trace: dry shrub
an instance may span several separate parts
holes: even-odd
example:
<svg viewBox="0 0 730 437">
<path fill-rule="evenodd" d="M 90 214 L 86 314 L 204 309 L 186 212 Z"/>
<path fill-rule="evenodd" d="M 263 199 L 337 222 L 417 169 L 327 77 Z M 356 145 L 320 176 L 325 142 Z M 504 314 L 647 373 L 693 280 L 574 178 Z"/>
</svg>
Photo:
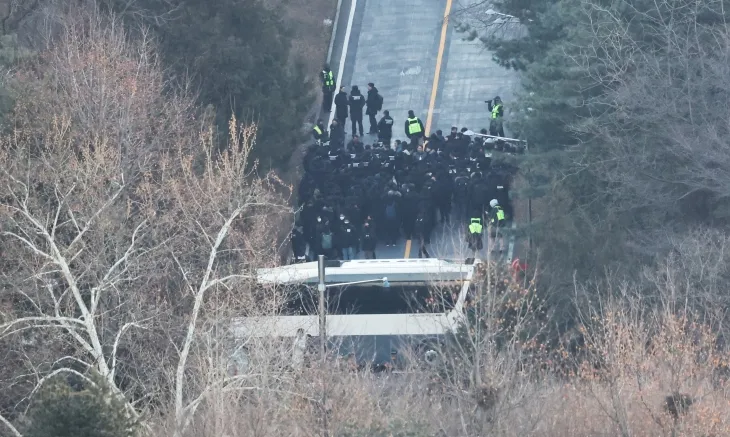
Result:
<svg viewBox="0 0 730 437">
<path fill-rule="evenodd" d="M 730 435 L 730 399 L 720 371 L 728 365 L 728 356 L 717 344 L 716 322 L 683 309 L 661 283 L 655 283 L 655 296 L 663 296 L 658 305 L 642 300 L 637 287 L 612 284 L 613 296 L 593 303 L 583 317 L 579 334 L 582 340 L 572 352 L 563 351 L 563 361 L 572 360 L 571 372 L 558 373 L 556 367 L 560 365 L 535 336 L 529 341 L 505 333 L 524 332 L 513 327 L 532 327 L 536 314 L 518 312 L 509 331 L 481 332 L 471 320 L 472 331 L 463 334 L 461 351 L 445 348 L 439 352 L 451 354 L 430 365 L 410 359 L 404 371 L 376 373 L 354 370 L 347 359 L 330 356 L 324 364 L 314 355 L 300 373 L 287 369 L 291 354 L 291 342 L 263 341 L 257 350 L 252 338 L 245 342 L 262 354 L 249 373 L 249 390 L 232 401 L 221 401 L 200 411 L 190 436 L 274 436 L 349 435 L 361 435 L 382 430 L 387 435 L 393 424 L 409 424 L 398 432 L 411 436 L 500 436 L 509 437 L 676 436 L 699 437 Z M 499 271 L 480 270 L 480 293 L 471 303 L 489 326 L 498 326 L 519 288 L 506 283 Z M 693 402 L 674 417 L 667 405 L 667 397 L 678 400 L 680 395 L 689 397 Z M 531 295 L 516 294 L 529 301 Z"/>
<path fill-rule="evenodd" d="M 680 311 L 674 311 L 672 306 L 649 310 L 625 288 L 620 300 L 605 303 L 602 310 L 594 311 L 581 328 L 586 343 L 576 374 L 555 394 L 562 400 L 560 410 L 570 411 L 570 415 L 560 415 L 559 409 L 554 412 L 565 436 L 580 430 L 589 430 L 591 435 L 679 435 L 690 436 L 727 435 L 730 431 L 730 406 L 725 384 L 716 379 L 718 367 L 727 364 L 727 354 L 717 347 L 717 335 L 711 323 Z M 680 396 L 691 399 L 691 406 L 687 406 L 674 416 L 666 401 Z"/>
<path fill-rule="evenodd" d="M 116 23 L 92 12 L 63 20 L 63 29 L 47 51 L 16 73 L 19 102 L 13 117 L 15 132 L 0 139 L 0 242 L 9 268 L 2 273 L 3 300 L 11 305 L 0 317 L 0 351 L 23 358 L 3 375 L 2 387 L 19 386 L 24 390 L 14 400 L 16 415 L 51 374 L 71 375 L 84 379 L 92 371 L 106 380 L 134 417 L 174 417 L 171 434 L 180 436 L 200 407 L 210 409 L 215 391 L 242 393 L 250 392 L 258 380 L 248 375 L 227 375 L 230 317 L 263 309 L 250 303 L 266 299 L 254 285 L 253 269 L 277 264 L 276 225 L 291 212 L 282 193 L 288 191 L 274 174 L 258 175 L 256 162 L 249 156 L 255 142 L 256 126 L 243 126 L 231 119 L 228 148 L 220 153 L 208 118 L 198 113 L 189 95 L 173 92 L 174 84 L 165 81 L 148 40 L 132 41 Z M 0 422 L 7 409 L 1 405 Z"/>
</svg>

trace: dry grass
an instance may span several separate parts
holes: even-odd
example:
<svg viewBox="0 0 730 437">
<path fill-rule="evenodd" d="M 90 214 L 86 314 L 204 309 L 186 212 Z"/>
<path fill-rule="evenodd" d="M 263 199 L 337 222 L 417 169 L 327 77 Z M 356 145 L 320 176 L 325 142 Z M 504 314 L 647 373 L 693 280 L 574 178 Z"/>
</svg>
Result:
<svg viewBox="0 0 730 437">
<path fill-rule="evenodd" d="M 515 336 L 497 349 L 488 333 L 481 336 L 472 329 L 459 342 L 470 347 L 445 349 L 439 364 L 416 363 L 404 373 L 383 373 L 357 372 L 344 360 L 332 357 L 325 366 L 314 356 L 309 365 L 295 375 L 268 368 L 266 362 L 287 362 L 289 353 L 272 360 L 269 356 L 253 369 L 270 377 L 251 376 L 250 384 L 256 387 L 256 395 L 246 395 L 223 416 L 213 404 L 209 413 L 228 424 L 245 419 L 248 424 L 264 424 L 254 432 L 242 426 L 229 426 L 227 436 L 300 436 L 323 435 L 321 399 L 325 398 L 328 435 L 341 437 L 344 429 L 361 430 L 357 437 L 388 434 L 372 434 L 371 429 L 405 422 L 409 428 L 413 437 L 454 436 L 533 437 L 717 437 L 730 435 L 730 393 L 722 371 L 728 367 L 728 354 L 718 347 L 717 323 L 704 316 L 698 319 L 673 301 L 667 287 L 657 282 L 663 303 L 649 306 L 638 291 L 626 285 L 616 284 L 616 297 L 607 297 L 580 315 L 582 343 L 571 355 L 566 351 L 550 351 L 537 342 L 526 342 Z M 667 397 L 678 393 L 692 398 L 692 405 L 674 418 L 667 409 Z M 483 311 L 502 321 L 496 293 L 484 293 Z M 529 315 L 539 316 L 538 305 L 533 313 L 528 312 L 520 326 L 528 327 Z M 196 436 L 220 436 L 198 428 Z M 204 423 L 210 419 L 202 417 L 195 422 Z"/>
<path fill-rule="evenodd" d="M 324 24 L 325 19 L 334 20 L 336 9 L 337 0 L 289 0 L 286 12 L 286 17 L 294 27 L 296 37 L 293 46 L 294 53 L 301 58 L 307 67 L 307 71 L 316 77 L 327 55 L 332 27 Z"/>
<path fill-rule="evenodd" d="M 302 121 L 312 123 L 316 121 L 321 103 L 321 98 L 319 74 L 323 64 L 326 60 L 333 25 L 325 25 L 325 19 L 334 20 L 336 12 L 337 0 L 267 0 L 270 7 L 283 11 L 284 19 L 290 27 L 295 37 L 292 44 L 292 52 L 295 56 L 297 61 L 301 62 L 310 81 L 316 100 Z M 301 177 L 301 162 L 303 158 L 304 147 L 308 142 L 300 146 L 293 152 L 286 169 L 280 172 L 281 178 L 293 185 L 297 184 Z"/>
<path fill-rule="evenodd" d="M 486 420 L 470 403 L 470 399 L 455 392 L 428 394 L 418 380 L 425 380 L 425 375 L 400 375 L 376 376 L 369 373 L 351 373 L 346 370 L 329 369 L 325 378 L 328 394 L 328 427 L 331 436 L 348 426 L 363 429 L 396 422 L 408 422 L 422 425 L 430 432 L 417 437 L 429 437 L 433 435 L 464 436 L 486 435 L 508 437 L 614 437 L 618 436 L 657 437 L 661 436 L 704 437 L 730 435 L 730 401 L 724 390 L 717 389 L 707 393 L 677 422 L 664 410 L 665 391 L 658 387 L 640 390 L 629 380 L 620 381 L 620 403 L 614 403 L 611 387 L 581 382 L 564 383 L 543 381 L 539 383 L 524 381 L 525 396 L 522 403 L 498 406 Z M 321 410 L 318 403 L 303 401 L 299 398 L 275 401 L 264 394 L 264 398 L 243 400 L 236 406 L 228 404 L 228 414 L 216 414 L 219 420 L 227 423 L 244 421 L 267 425 L 253 433 L 242 424 L 229 428 L 231 437 L 254 435 L 271 436 L 283 435 L 300 436 L 322 435 Z M 318 400 L 322 389 L 322 376 L 314 372 L 305 375 L 292 386 L 293 391 L 304 392 L 313 399 Z M 619 404 L 625 412 L 624 425 L 618 424 L 615 409 Z M 218 434 L 205 432 L 204 428 L 196 428 L 196 435 L 204 437 Z"/>
<path fill-rule="evenodd" d="M 334 437 L 365 437 L 391 435 L 371 432 L 375 428 L 387 428 L 389 424 L 406 423 L 409 433 L 391 433 L 395 436 L 431 437 L 440 436 L 547 437 L 717 437 L 730 435 L 730 395 L 727 382 L 728 354 L 718 346 L 718 323 L 705 315 L 696 317 L 675 302 L 669 286 L 659 281 L 655 284 L 661 303 L 648 304 L 642 295 L 646 288 L 616 283 L 614 293 L 577 315 L 582 342 L 572 352 L 549 350 L 537 341 L 525 341 L 522 335 L 535 329 L 531 320 L 539 321 L 539 305 L 529 305 L 523 320 L 513 319 L 510 326 L 521 326 L 518 337 L 500 336 L 506 341 L 498 348 L 489 333 L 504 319 L 498 289 L 480 294 L 482 319 L 491 329 L 481 334 L 467 329 L 459 340 L 465 348 L 442 349 L 440 364 L 415 363 L 403 373 L 375 373 L 354 370 L 348 361 L 333 356 L 324 364 L 315 356 L 310 357 L 308 366 L 293 372 L 285 368 L 291 357 L 290 339 L 277 348 L 251 347 L 251 364 L 242 391 L 213 391 L 205 408 L 200 410 L 187 437 L 309 436 L 324 435 L 323 409 L 327 411 L 327 434 Z M 667 409 L 667 397 L 678 393 L 692 398 L 692 405 L 674 418 Z M 356 429 L 359 433 L 343 434 L 344 429 Z M 503 283 L 491 279 L 488 284 Z"/>
<path fill-rule="evenodd" d="M 601 436 L 611 437 L 622 435 L 621 428 L 617 423 L 615 404 L 612 398 L 611 388 L 605 385 L 595 385 L 582 383 L 576 384 L 570 384 L 541 387 L 536 395 L 543 398 L 542 412 L 543 417 L 530 435 L 574 437 Z M 670 436 L 675 425 L 674 420 L 664 409 L 664 402 L 667 392 L 660 387 L 638 388 L 635 383 L 627 379 L 618 382 L 621 394 L 620 403 L 625 413 L 626 428 L 632 436 L 641 437 Z M 690 437 L 730 435 L 730 400 L 724 390 L 715 390 L 698 400 L 676 424 L 676 435 Z"/>
<path fill-rule="evenodd" d="M 318 74 L 327 55 L 332 27 L 324 24 L 325 19 L 334 20 L 336 10 L 337 0 L 267 0 L 268 6 L 283 12 L 283 18 L 293 33 L 294 37 L 292 52 L 304 64 L 309 78 L 318 79 Z"/>
</svg>

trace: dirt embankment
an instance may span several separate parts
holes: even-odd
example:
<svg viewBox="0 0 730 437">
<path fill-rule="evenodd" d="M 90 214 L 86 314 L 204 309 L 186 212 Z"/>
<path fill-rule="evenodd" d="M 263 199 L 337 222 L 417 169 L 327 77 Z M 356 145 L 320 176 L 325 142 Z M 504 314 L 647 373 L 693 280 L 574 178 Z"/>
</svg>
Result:
<svg viewBox="0 0 730 437">
<path fill-rule="evenodd" d="M 294 54 L 305 66 L 307 75 L 311 79 L 312 89 L 317 98 L 307 113 L 303 115 L 302 123 L 314 123 L 319 114 L 321 106 L 321 98 L 319 74 L 323 64 L 326 60 L 332 29 L 332 24 L 325 24 L 325 20 L 334 20 L 336 12 L 337 0 L 289 0 L 283 9 L 284 19 L 291 27 L 295 37 L 292 49 Z M 309 142 L 307 136 L 307 141 L 296 148 L 293 153 L 286 168 L 281 170 L 280 175 L 283 180 L 295 187 L 301 177 L 301 164 L 304 151 Z"/>
<path fill-rule="evenodd" d="M 306 67 L 307 74 L 317 80 L 319 72 L 326 57 L 329 45 L 332 25 L 325 25 L 325 19 L 334 20 L 336 11 L 337 0 L 288 0 L 283 11 L 285 21 L 290 25 L 295 37 L 292 48 L 295 55 L 299 57 Z"/>
<path fill-rule="evenodd" d="M 284 20 L 291 25 L 292 31 L 295 36 L 292 47 L 292 51 L 298 60 L 304 65 L 306 73 L 312 84 L 312 89 L 317 97 L 317 101 L 312 105 L 303 122 L 314 122 L 321 106 L 320 82 L 319 75 L 327 56 L 338 0 L 287 0 Z M 329 20 L 329 24 L 325 24 L 325 20 Z"/>
<path fill-rule="evenodd" d="M 302 124 L 314 123 L 319 115 L 321 106 L 321 98 L 319 74 L 326 59 L 329 46 L 333 24 L 325 24 L 325 20 L 334 20 L 336 14 L 337 0 L 290 0 L 280 7 L 284 15 L 284 19 L 291 28 L 295 37 L 292 47 L 293 54 L 304 66 L 307 76 L 311 79 L 312 89 L 316 97 L 308 112 L 303 115 Z M 297 188 L 302 175 L 302 162 L 305 150 L 310 143 L 307 135 L 307 141 L 299 145 L 294 150 L 286 168 L 282 169 L 278 172 L 281 179 L 293 188 L 291 200 L 292 206 L 297 205 Z M 282 241 L 287 238 L 293 222 L 282 223 L 281 236 Z M 289 245 L 282 245 L 282 259 L 289 255 Z"/>
</svg>

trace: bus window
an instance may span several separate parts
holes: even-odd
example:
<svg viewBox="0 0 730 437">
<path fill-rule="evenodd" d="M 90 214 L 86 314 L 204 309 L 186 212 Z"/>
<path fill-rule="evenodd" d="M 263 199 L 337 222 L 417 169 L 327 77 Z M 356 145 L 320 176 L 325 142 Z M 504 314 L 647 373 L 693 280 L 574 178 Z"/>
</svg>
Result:
<svg viewBox="0 0 730 437">
<path fill-rule="evenodd" d="M 461 285 L 454 285 L 434 287 L 426 284 L 418 285 L 402 285 L 393 284 L 389 287 L 375 286 L 356 286 L 334 287 L 329 288 L 325 291 L 327 299 L 327 314 L 341 315 L 346 314 L 394 314 L 417 313 L 439 313 L 446 312 L 451 310 L 460 290 Z M 291 315 L 297 315 L 316 314 L 318 310 L 318 293 L 315 287 L 300 287 L 296 292 L 292 293 L 287 312 Z"/>
</svg>

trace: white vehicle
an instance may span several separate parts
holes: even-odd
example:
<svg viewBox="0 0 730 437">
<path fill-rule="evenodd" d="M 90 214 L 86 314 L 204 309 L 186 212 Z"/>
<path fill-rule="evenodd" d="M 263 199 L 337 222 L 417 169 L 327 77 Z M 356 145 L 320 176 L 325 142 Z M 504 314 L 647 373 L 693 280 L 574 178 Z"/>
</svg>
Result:
<svg viewBox="0 0 730 437">
<path fill-rule="evenodd" d="M 326 304 L 325 331 L 330 345 L 338 348 L 343 355 L 354 353 L 360 363 L 380 364 L 391 360 L 393 352 L 402 348 L 404 342 L 425 344 L 457 329 L 474 271 L 475 263 L 434 259 L 387 259 L 379 260 L 326 261 L 324 278 Z M 317 261 L 257 271 L 259 283 L 291 286 L 291 301 L 285 315 L 273 317 L 249 317 L 235 320 L 233 328 L 236 337 L 243 338 L 272 336 L 292 338 L 295 349 L 301 349 L 307 336 L 318 337 L 320 333 L 319 302 L 319 272 Z M 295 350 L 294 358 L 304 355 Z"/>
</svg>

